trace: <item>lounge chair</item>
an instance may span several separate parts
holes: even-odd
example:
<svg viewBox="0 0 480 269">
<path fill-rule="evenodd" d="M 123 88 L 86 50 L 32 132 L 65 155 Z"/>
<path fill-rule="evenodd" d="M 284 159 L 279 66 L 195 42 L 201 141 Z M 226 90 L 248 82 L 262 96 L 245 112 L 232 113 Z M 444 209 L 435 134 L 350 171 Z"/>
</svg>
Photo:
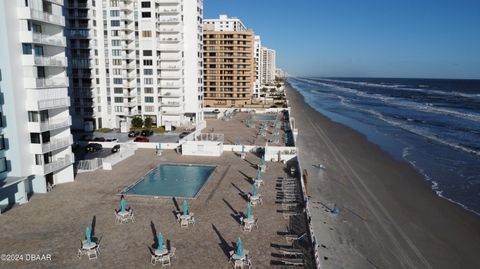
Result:
<svg viewBox="0 0 480 269">
<path fill-rule="evenodd" d="M 98 258 L 97 250 L 96 248 L 92 248 L 94 249 L 87 250 L 87 253 L 89 260 L 96 259 Z"/>
<path fill-rule="evenodd" d="M 188 220 L 188 224 L 195 224 L 195 219 L 193 216 Z"/>
<path fill-rule="evenodd" d="M 287 235 L 285 236 L 287 243 L 294 243 L 292 242 L 297 241 L 304 237 L 306 234 L 307 233 L 302 233 L 304 234 L 298 235 L 293 234 Z"/>
<path fill-rule="evenodd" d="M 169 253 L 170 258 L 176 258 L 176 254 L 175 253 L 176 249 L 175 247 L 171 247 Z"/>
<path fill-rule="evenodd" d="M 302 260 L 287 260 L 283 259 L 281 260 L 280 261 L 280 262 L 286 265 L 293 266 L 299 266 L 304 267 L 305 265 L 303 258 Z"/>
<path fill-rule="evenodd" d="M 171 262 L 170 255 L 163 255 L 161 258 L 161 262 L 162 266 L 168 265 L 169 267 L 171 264 Z"/>
</svg>

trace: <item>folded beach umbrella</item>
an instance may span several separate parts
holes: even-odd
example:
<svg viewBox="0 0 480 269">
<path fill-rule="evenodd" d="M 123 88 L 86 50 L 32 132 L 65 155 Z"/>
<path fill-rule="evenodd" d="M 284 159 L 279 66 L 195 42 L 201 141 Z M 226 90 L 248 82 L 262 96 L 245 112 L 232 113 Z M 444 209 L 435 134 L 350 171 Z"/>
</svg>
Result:
<svg viewBox="0 0 480 269">
<path fill-rule="evenodd" d="M 241 146 L 242 151 L 240 152 L 244 153 L 245 151 L 245 145 L 242 144 L 242 148 Z"/>
<path fill-rule="evenodd" d="M 261 161 L 261 165 L 264 166 L 265 164 L 265 153 L 262 157 Z"/>
<path fill-rule="evenodd" d="M 257 191 L 256 184 L 253 184 L 252 191 L 252 196 L 255 197 L 257 196 Z"/>
<path fill-rule="evenodd" d="M 86 229 L 85 233 L 86 239 L 86 243 L 89 244 L 91 243 L 91 230 L 89 226 L 87 226 Z"/>
<path fill-rule="evenodd" d="M 256 180 L 261 180 L 261 171 L 259 167 L 257 170 Z"/>
<path fill-rule="evenodd" d="M 242 255 L 243 257 L 243 253 L 242 242 L 240 238 L 238 238 L 236 243 L 237 247 L 237 249 L 236 254 L 241 257 Z"/>
<path fill-rule="evenodd" d="M 157 250 L 159 251 L 163 251 L 163 247 L 164 243 L 162 242 L 164 242 L 164 238 L 162 234 L 163 233 L 158 233 L 157 238 L 158 243 Z"/>
<path fill-rule="evenodd" d="M 249 203 L 251 202 L 247 203 L 246 214 L 247 219 L 250 219 L 251 217 L 251 203 Z"/>
<path fill-rule="evenodd" d="M 189 207 L 188 209 L 188 204 L 187 200 L 184 200 L 183 205 L 183 215 L 188 215 L 188 211 Z"/>
<path fill-rule="evenodd" d="M 122 197 L 121 200 L 121 212 L 125 212 L 126 210 L 126 201 L 124 197 Z"/>
</svg>

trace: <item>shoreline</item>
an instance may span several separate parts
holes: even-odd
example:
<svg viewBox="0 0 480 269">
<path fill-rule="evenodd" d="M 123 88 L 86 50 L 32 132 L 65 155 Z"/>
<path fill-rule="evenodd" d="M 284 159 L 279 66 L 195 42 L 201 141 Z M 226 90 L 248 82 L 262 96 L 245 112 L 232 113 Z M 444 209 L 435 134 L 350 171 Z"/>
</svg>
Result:
<svg viewBox="0 0 480 269">
<path fill-rule="evenodd" d="M 300 150 L 300 159 L 309 176 L 308 192 L 313 209 L 312 223 L 320 247 L 318 250 L 322 258 L 322 267 L 327 268 L 370 268 L 374 266 L 392 268 L 479 268 L 480 262 L 476 256 L 475 249 L 480 249 L 480 220 L 476 214 L 435 194 L 431 188 L 431 182 L 425 180 L 423 176 L 407 162 L 395 159 L 376 145 L 368 141 L 365 136 L 346 126 L 332 121 L 315 110 L 306 103 L 303 96 L 287 83 L 285 87 L 288 100 L 299 131 L 297 146 Z M 333 216 L 324 210 L 334 205 L 340 209 L 338 216 Z M 311 166 L 317 163 L 323 163 L 327 167 L 324 171 Z"/>
</svg>

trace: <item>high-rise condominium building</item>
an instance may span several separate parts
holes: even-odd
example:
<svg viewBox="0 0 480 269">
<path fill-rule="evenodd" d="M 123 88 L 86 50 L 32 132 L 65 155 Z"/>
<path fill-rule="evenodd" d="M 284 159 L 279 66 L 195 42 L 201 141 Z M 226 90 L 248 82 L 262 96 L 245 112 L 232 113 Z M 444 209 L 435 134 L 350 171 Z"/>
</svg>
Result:
<svg viewBox="0 0 480 269">
<path fill-rule="evenodd" d="M 70 65 L 69 71 L 70 81 L 70 92 L 73 98 L 71 111 L 74 116 L 73 127 L 80 129 L 89 126 L 96 128 L 118 128 L 127 129 L 133 116 L 152 119 L 154 127 L 167 125 L 182 126 L 193 125 L 203 121 L 202 105 L 203 101 L 203 66 L 202 57 L 203 47 L 202 40 L 203 0 L 71 0 L 66 0 L 67 33 Z"/>
<path fill-rule="evenodd" d="M 276 54 L 275 50 L 264 47 L 262 47 L 261 52 L 261 58 L 260 62 L 261 68 L 260 67 L 261 75 L 261 85 L 270 85 L 274 83 L 275 79 L 276 65 L 275 60 Z"/>
<path fill-rule="evenodd" d="M 67 89 L 68 81 L 66 74 L 67 60 L 65 56 L 66 41 L 64 35 L 65 20 L 62 11 L 63 0 L 9 0 L 0 2 L 0 38 L 1 42 L 0 55 L 0 85 L 1 91 L 0 108 L 0 204 L 27 202 L 27 193 L 36 192 L 47 192 L 47 185 L 73 181 L 73 165 L 74 160 L 71 149 L 72 139 L 70 130 L 71 120 L 68 109 L 70 102 Z"/>
<path fill-rule="evenodd" d="M 204 29 L 204 59 L 205 105 L 213 107 L 221 106 L 226 107 L 241 107 L 251 104 L 255 78 L 254 39 L 254 33 L 246 29 L 242 22 L 235 18 L 230 19 L 221 15 L 219 19 L 211 20 L 205 20 Z"/>
<path fill-rule="evenodd" d="M 261 40 L 260 36 L 256 35 L 254 37 L 254 49 L 255 69 L 255 81 L 253 94 L 253 98 L 259 98 L 262 85 L 261 84 L 261 51 L 262 49 Z"/>
</svg>

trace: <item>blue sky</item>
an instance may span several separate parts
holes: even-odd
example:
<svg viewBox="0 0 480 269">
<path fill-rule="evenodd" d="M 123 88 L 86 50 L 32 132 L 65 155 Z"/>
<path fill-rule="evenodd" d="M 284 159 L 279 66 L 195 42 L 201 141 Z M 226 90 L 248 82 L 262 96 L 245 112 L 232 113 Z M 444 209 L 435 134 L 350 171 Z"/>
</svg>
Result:
<svg viewBox="0 0 480 269">
<path fill-rule="evenodd" d="M 204 18 L 214 18 L 221 14 L 238 17 L 250 28 L 260 35 L 264 45 L 277 50 L 277 65 L 294 75 L 376 77 L 464 78 L 480 79 L 480 0 L 376 0 L 298 0 L 294 1 L 276 0 L 204 0 Z"/>
</svg>

